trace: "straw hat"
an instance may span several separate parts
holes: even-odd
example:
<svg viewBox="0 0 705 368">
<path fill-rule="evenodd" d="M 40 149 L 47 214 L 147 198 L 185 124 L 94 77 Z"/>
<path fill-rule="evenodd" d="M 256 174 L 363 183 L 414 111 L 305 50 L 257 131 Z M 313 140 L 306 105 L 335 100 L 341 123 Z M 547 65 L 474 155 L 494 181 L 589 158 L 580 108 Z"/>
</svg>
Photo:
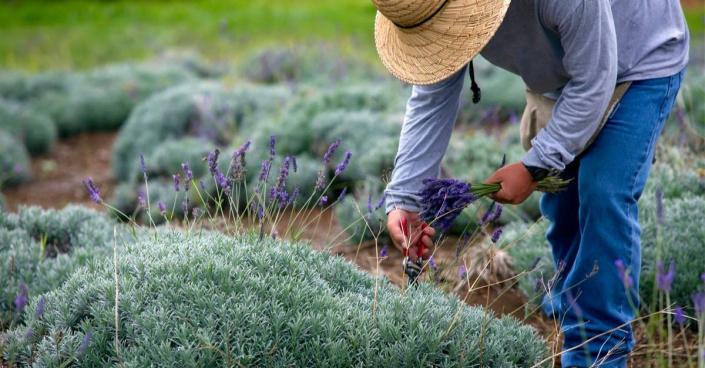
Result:
<svg viewBox="0 0 705 368">
<path fill-rule="evenodd" d="M 489 41 L 501 23 L 511 0 L 372 0 L 378 11 L 375 24 L 375 41 L 378 53 L 385 67 L 395 76 L 401 80 L 411 84 L 420 85 L 432 84 L 447 78 L 471 61 Z"/>
</svg>

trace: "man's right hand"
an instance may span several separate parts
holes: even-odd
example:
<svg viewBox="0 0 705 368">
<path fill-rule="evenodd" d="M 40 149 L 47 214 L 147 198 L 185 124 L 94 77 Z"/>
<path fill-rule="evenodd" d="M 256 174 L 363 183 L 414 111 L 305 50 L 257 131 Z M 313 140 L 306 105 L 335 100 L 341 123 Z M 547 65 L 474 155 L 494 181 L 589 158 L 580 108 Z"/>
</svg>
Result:
<svg viewBox="0 0 705 368">
<path fill-rule="evenodd" d="M 426 259 L 433 253 L 433 243 L 432 238 L 435 234 L 435 229 L 429 226 L 422 230 L 423 222 L 418 213 L 409 212 L 399 209 L 389 211 L 387 223 L 388 230 L 395 246 L 402 251 L 407 248 L 409 249 L 409 257 L 412 262 L 417 262 L 418 242 L 423 232 L 426 236 L 422 238 L 425 248 L 422 258 Z M 405 236 L 402 227 L 402 219 L 406 219 L 409 228 L 408 231 L 409 236 Z"/>
</svg>

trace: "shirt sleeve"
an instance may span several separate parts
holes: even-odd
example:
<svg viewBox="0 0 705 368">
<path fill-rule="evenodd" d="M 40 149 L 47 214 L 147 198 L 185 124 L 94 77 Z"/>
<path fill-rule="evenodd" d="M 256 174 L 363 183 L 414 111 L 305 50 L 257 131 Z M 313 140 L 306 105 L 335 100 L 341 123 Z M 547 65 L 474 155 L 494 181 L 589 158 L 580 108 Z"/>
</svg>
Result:
<svg viewBox="0 0 705 368">
<path fill-rule="evenodd" d="M 548 124 L 532 141 L 532 146 L 523 159 L 525 165 L 563 170 L 582 150 L 597 129 L 612 96 L 617 78 L 617 43 L 611 8 L 609 0 L 584 0 L 552 1 L 548 0 L 540 10 L 544 25 L 558 32 L 564 52 L 563 64 L 571 79 L 563 89 L 552 112 L 552 116 Z"/>
<path fill-rule="evenodd" d="M 408 101 L 400 138 L 399 148 L 396 156 L 391 180 L 388 184 L 385 191 L 386 197 L 386 213 L 396 209 L 401 209 L 411 212 L 420 212 L 420 198 L 417 194 L 423 187 L 423 180 L 430 177 L 438 177 L 440 173 L 440 164 L 447 149 L 458 112 L 460 97 L 467 65 L 449 78 L 433 85 L 413 87 L 411 96 Z"/>
</svg>

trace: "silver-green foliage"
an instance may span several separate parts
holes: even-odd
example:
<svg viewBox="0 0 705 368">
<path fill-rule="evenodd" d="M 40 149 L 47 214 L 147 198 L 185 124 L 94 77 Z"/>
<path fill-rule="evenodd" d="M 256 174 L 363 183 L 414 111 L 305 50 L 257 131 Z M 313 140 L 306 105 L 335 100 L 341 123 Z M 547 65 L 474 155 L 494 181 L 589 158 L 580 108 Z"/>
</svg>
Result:
<svg viewBox="0 0 705 368">
<path fill-rule="evenodd" d="M 9 133 L 0 129 L 0 187 L 11 185 L 16 185 L 31 179 L 31 170 L 29 156 L 27 150 L 22 142 Z"/>
<path fill-rule="evenodd" d="M 408 291 L 404 296 L 384 278 L 378 280 L 342 259 L 313 251 L 308 244 L 278 243 L 268 238 L 260 241 L 255 233 L 232 238 L 213 233 L 190 237 L 182 233 L 161 233 L 160 237 L 126 245 L 118 256 L 117 274 L 120 287 L 119 330 L 120 357 L 126 366 L 169 366 L 192 367 L 218 366 L 329 367 L 468 366 L 529 367 L 546 357 L 547 346 L 534 330 L 507 316 L 497 319 L 480 307 L 470 307 L 426 283 Z M 114 315 L 115 285 L 112 260 L 104 260 L 79 269 L 60 289 L 46 295 L 46 309 L 40 321 L 32 321 L 7 333 L 6 361 L 54 367 L 74 355 L 88 331 L 92 330 L 92 339 L 86 350 L 76 357 L 76 366 L 100 366 L 116 364 Z M 28 341 L 22 338 L 28 327 L 35 331 Z M 36 297 L 30 304 L 30 310 L 37 305 Z"/>
<path fill-rule="evenodd" d="M 29 153 L 34 155 L 48 152 L 56 141 L 57 137 L 56 127 L 53 121 L 46 115 L 33 111 L 22 105 L 6 100 L 0 99 L 0 128 L 14 135 L 23 141 Z"/>
<path fill-rule="evenodd" d="M 551 223 L 546 218 L 536 223 L 513 222 L 504 227 L 500 247 L 507 250 L 513 262 L 515 273 L 527 272 L 518 278 L 518 285 L 531 303 L 536 304 L 541 303 L 541 297 L 547 290 L 542 286 L 535 291 L 536 279 L 542 280 L 544 285 L 554 276 L 555 272 L 554 262 L 550 245 L 546 238 L 546 232 Z M 535 268 L 531 269 L 538 257 L 540 259 Z"/>
<path fill-rule="evenodd" d="M 130 181 L 133 177 L 135 168 L 139 168 L 139 154 L 149 155 L 163 141 L 177 139 L 189 136 L 201 138 L 214 146 L 228 147 L 236 137 L 270 114 L 274 114 L 282 106 L 289 96 L 288 90 L 280 86 L 229 85 L 217 82 L 202 82 L 178 86 L 154 95 L 136 107 L 119 133 L 114 149 L 114 170 L 119 181 Z"/>
<path fill-rule="evenodd" d="M 21 207 L 17 213 L 0 212 L 0 268 L 2 275 L 0 279 L 0 325 L 6 326 L 7 322 L 17 317 L 13 302 L 19 291 L 19 281 L 24 282 L 27 286 L 29 297 L 36 297 L 57 288 L 79 267 L 109 255 L 112 249 L 114 224 L 103 215 L 81 206 L 69 206 L 62 210 L 44 210 L 38 207 Z"/>
</svg>

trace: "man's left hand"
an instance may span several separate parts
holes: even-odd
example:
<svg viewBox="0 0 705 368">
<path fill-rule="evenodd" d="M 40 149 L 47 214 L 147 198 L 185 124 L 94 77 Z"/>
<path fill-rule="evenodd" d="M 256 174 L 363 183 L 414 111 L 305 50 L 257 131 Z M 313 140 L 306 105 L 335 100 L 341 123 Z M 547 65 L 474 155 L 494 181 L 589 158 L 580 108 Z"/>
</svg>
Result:
<svg viewBox="0 0 705 368">
<path fill-rule="evenodd" d="M 499 183 L 502 187 L 500 191 L 494 194 L 490 195 L 490 197 L 500 203 L 507 204 L 519 204 L 526 200 L 533 192 L 536 189 L 537 183 L 533 181 L 530 173 L 521 162 L 507 165 L 499 169 L 488 178 L 485 183 Z"/>
</svg>

